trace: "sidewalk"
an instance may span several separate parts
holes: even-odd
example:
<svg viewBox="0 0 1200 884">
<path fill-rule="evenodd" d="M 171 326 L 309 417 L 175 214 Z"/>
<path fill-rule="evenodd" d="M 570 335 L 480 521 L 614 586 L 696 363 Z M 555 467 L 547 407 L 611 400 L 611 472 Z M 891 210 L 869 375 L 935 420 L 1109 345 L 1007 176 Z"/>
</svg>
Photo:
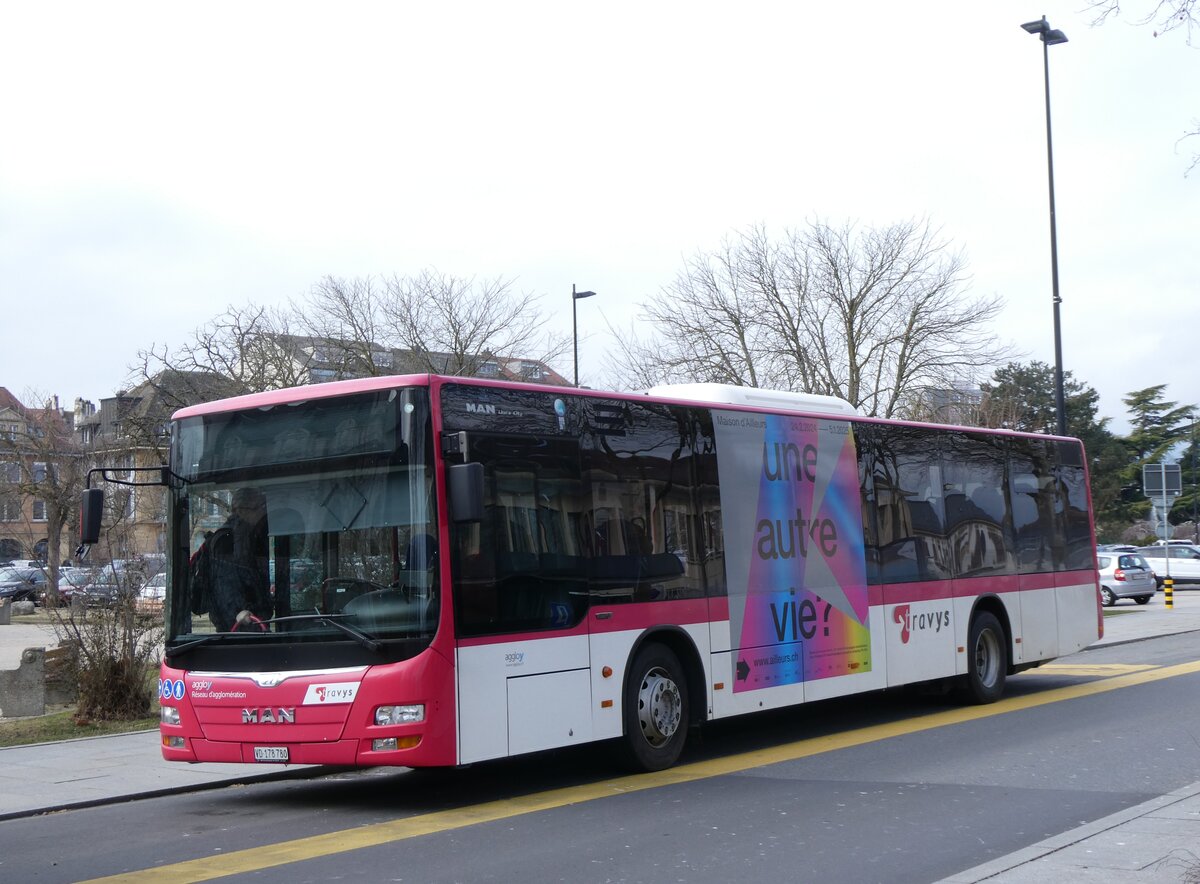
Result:
<svg viewBox="0 0 1200 884">
<path fill-rule="evenodd" d="M 1200 782 L 1045 840 L 1037 844 L 947 878 L 937 884 L 974 884 L 985 881 L 989 884 L 1060 884 L 1064 882 L 1111 882 L 1115 884 L 1175 884 L 1200 880 Z"/>
<path fill-rule="evenodd" d="M 1121 884 L 1161 884 L 1200 881 L 1200 783 L 1196 783 L 1050 838 L 1032 846 L 944 879 L 940 884 L 1059 884 L 1064 881 Z M 1200 631 L 1200 588 L 1175 591 L 1173 609 L 1167 610 L 1161 591 L 1146 607 L 1122 602 L 1109 611 L 1119 612 L 1105 618 L 1105 637 L 1091 647 L 1112 645 L 1185 632 Z"/>
<path fill-rule="evenodd" d="M 234 784 L 317 776 L 331 768 L 303 766 L 257 768 L 249 765 L 168 763 L 161 758 L 158 731 L 139 732 L 0 749 L 0 821 L 59 810 L 107 804 L 148 797 L 216 788 Z"/>
<path fill-rule="evenodd" d="M 60 810 L 267 780 L 318 776 L 331 770 L 323 767 L 258 768 L 245 765 L 167 763 L 160 758 L 157 732 L 144 732 L 0 749 L 0 820 Z M 943 884 L 971 884 L 982 881 L 1010 884 L 1071 881 L 1106 882 L 1181 882 L 1188 873 L 1200 877 L 1200 782 L 947 878 Z M 1147 607 L 1122 602 L 1115 610 L 1121 612 L 1105 618 L 1105 636 L 1096 646 L 1117 644 L 1200 629 L 1200 593 L 1200 589 L 1175 592 L 1175 609 L 1167 611 L 1160 592 Z M 0 627 L 0 661 L 19 660 L 20 650 L 40 643 L 24 644 L 40 627 Z"/>
</svg>

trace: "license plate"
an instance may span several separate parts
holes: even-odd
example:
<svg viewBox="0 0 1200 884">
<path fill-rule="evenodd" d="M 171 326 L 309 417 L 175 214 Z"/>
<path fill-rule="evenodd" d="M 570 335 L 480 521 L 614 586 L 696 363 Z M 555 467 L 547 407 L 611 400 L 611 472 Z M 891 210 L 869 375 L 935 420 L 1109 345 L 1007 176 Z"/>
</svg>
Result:
<svg viewBox="0 0 1200 884">
<path fill-rule="evenodd" d="M 268 747 L 256 746 L 254 749 L 254 757 L 255 761 L 264 762 L 288 762 L 288 747 Z"/>
</svg>

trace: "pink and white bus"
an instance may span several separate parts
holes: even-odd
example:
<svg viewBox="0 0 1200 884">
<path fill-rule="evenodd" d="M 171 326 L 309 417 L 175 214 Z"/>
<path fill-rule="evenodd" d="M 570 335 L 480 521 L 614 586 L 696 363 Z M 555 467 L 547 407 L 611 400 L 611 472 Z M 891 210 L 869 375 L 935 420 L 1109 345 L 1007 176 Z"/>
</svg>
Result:
<svg viewBox="0 0 1200 884">
<path fill-rule="evenodd" d="M 162 753 L 168 760 L 426 766 L 464 764 L 594 741 L 620 741 L 635 767 L 652 771 L 675 764 L 691 726 L 739 714 L 921 682 L 952 681 L 969 702 L 1000 698 L 1007 675 L 1089 646 L 1102 632 L 1086 463 L 1078 440 L 862 418 L 838 399 L 703 385 L 620 394 L 421 375 L 356 380 L 265 393 L 186 408 L 173 415 L 169 491 L 169 586 L 165 602 L 167 637 L 160 682 Z M 222 556 L 240 557 L 268 588 L 230 618 L 221 592 Z M 255 542 L 230 534 L 231 510 L 248 502 L 266 513 Z"/>
</svg>

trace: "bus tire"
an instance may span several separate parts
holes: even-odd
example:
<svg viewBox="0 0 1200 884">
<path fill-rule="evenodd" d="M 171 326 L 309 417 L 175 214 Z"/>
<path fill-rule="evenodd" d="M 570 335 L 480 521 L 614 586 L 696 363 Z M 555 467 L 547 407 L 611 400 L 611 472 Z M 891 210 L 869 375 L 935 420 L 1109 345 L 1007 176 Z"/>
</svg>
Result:
<svg viewBox="0 0 1200 884">
<path fill-rule="evenodd" d="M 1004 630 L 996 616 L 987 611 L 978 611 L 971 621 L 967 650 L 968 654 L 968 671 L 965 677 L 965 693 L 970 702 L 978 704 L 992 703 L 1000 698 L 1004 689 L 1008 665 L 1008 656 Z"/>
<path fill-rule="evenodd" d="M 649 643 L 639 650 L 630 669 L 624 697 L 624 747 L 628 762 L 636 769 L 647 772 L 659 771 L 672 766 L 679 758 L 686 739 L 689 720 L 689 701 L 685 674 L 675 653 L 665 646 L 657 643 Z"/>
</svg>

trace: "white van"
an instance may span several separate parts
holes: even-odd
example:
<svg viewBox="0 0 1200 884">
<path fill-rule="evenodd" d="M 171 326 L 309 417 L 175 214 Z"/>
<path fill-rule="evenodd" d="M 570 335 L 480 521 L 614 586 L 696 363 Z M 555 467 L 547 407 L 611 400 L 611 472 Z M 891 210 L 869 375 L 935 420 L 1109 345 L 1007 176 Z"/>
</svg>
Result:
<svg viewBox="0 0 1200 884">
<path fill-rule="evenodd" d="M 1138 552 L 1147 562 L 1154 571 L 1160 586 L 1168 574 L 1174 582 L 1200 583 L 1200 547 L 1173 543 L 1168 545 L 1156 545 L 1139 548 Z"/>
</svg>

